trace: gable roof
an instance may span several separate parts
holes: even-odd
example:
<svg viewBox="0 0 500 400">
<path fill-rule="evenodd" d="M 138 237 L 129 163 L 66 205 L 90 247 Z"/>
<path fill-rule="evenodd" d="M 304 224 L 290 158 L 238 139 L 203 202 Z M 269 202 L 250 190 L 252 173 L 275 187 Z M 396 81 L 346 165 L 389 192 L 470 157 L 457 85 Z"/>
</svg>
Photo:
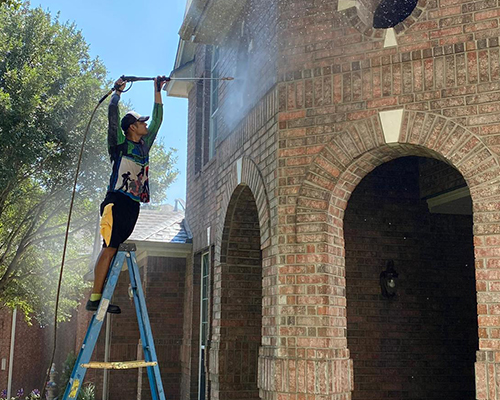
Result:
<svg viewBox="0 0 500 400">
<path fill-rule="evenodd" d="M 164 206 L 160 209 L 154 209 L 142 208 L 140 212 L 139 217 L 134 230 L 128 241 L 141 242 L 180 243 L 191 243 L 192 237 L 188 227 L 184 220 L 185 216 L 183 211 L 175 211 L 172 206 Z"/>
</svg>

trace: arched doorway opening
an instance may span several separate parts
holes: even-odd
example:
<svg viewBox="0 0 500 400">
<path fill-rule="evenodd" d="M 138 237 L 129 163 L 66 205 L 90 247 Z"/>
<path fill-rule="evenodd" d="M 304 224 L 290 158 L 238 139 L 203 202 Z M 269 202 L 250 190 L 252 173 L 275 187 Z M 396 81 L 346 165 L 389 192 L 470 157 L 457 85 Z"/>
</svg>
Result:
<svg viewBox="0 0 500 400">
<path fill-rule="evenodd" d="M 212 349 L 216 360 L 211 368 L 212 389 L 219 400 L 234 400 L 238 399 L 259 400 L 259 390 L 257 385 L 259 348 L 261 344 L 262 314 L 262 270 L 261 237 L 258 209 L 254 195 L 248 186 L 240 185 L 235 189 L 228 206 L 223 229 L 220 256 L 220 264 L 216 266 L 214 278 L 213 335 Z"/>
<path fill-rule="evenodd" d="M 475 399 L 475 378 L 474 371 L 475 353 L 478 348 L 473 236 L 472 227 L 472 204 L 466 183 L 459 172 L 444 162 L 422 157 L 403 157 L 383 164 L 371 172 L 358 184 L 348 202 L 344 218 L 347 311 L 347 341 L 354 368 L 354 400 L 385 400 L 389 398 L 427 399 Z M 394 266 L 392 295 L 381 288 L 387 266 L 392 261 Z"/>
</svg>

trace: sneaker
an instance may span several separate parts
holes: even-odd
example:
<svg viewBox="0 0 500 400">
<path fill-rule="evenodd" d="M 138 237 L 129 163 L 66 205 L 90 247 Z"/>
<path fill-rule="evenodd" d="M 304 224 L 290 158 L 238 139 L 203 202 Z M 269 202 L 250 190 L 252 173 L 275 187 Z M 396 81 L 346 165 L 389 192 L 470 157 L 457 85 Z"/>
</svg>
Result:
<svg viewBox="0 0 500 400">
<path fill-rule="evenodd" d="M 99 306 L 100 300 L 93 301 L 89 300 L 88 299 L 86 306 L 86 310 L 94 312 L 96 312 Z M 115 314 L 120 314 L 121 310 L 119 306 L 115 305 L 109 304 L 107 311 L 108 313 Z"/>
</svg>

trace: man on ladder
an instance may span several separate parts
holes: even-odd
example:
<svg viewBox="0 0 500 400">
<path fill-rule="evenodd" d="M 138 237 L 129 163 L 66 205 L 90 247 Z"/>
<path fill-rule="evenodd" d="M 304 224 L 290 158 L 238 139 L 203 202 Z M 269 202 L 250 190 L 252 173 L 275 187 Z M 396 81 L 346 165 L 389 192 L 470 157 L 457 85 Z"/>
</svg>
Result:
<svg viewBox="0 0 500 400">
<path fill-rule="evenodd" d="M 100 228 L 103 239 L 103 248 L 98 258 L 94 271 L 94 283 L 92 293 L 86 305 L 86 309 L 93 312 L 97 311 L 101 298 L 104 284 L 110 266 L 120 244 L 124 242 L 132 233 L 138 218 L 140 206 L 140 202 L 149 202 L 149 184 L 148 180 L 149 164 L 149 152 L 162 122 L 163 112 L 161 89 L 170 79 L 158 76 L 154 81 L 154 105 L 151 123 L 147 127 L 146 122 L 149 118 L 140 115 L 133 111 L 129 111 L 121 120 L 119 125 L 119 115 L 118 104 L 126 83 L 120 78 L 115 83 L 115 92 L 111 98 L 108 110 L 108 150 L 112 164 L 112 170 L 109 186 L 105 199 L 101 205 L 101 217 Z M 122 312 L 117 305 L 109 305 L 107 311 L 116 314 Z"/>
<path fill-rule="evenodd" d="M 88 311 L 97 311 L 93 316 L 83 342 L 62 400 L 76 400 L 83 383 L 88 368 L 123 369 L 146 367 L 151 389 L 152 400 L 165 400 L 162 382 L 149 318 L 140 279 L 139 269 L 135 255 L 135 245 L 122 244 L 133 232 L 139 213 L 139 202 L 149 202 L 148 163 L 149 151 L 155 139 L 162 120 L 162 109 L 161 90 L 168 78 L 160 76 L 154 79 L 155 87 L 155 101 L 151 123 L 148 128 L 145 122 L 149 119 L 131 111 L 124 116 L 119 123 L 118 103 L 126 83 L 120 78 L 115 83 L 115 92 L 109 106 L 108 149 L 112 163 L 112 172 L 107 194 L 101 206 L 101 231 L 104 241 L 103 248 L 96 264 L 93 294 L 85 306 Z M 121 312 L 118 306 L 109 304 L 118 281 L 120 272 L 125 261 L 127 263 L 145 360 L 118 362 L 92 362 L 91 357 L 107 312 L 117 314 Z"/>
</svg>

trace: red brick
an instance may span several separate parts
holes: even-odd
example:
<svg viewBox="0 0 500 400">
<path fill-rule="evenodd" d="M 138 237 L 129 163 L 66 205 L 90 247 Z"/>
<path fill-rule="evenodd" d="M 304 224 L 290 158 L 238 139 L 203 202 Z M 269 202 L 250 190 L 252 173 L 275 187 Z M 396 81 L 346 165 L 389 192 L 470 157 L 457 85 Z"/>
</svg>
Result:
<svg viewBox="0 0 500 400">
<path fill-rule="evenodd" d="M 402 156 L 444 157 L 463 174 L 474 198 L 476 259 L 466 263 L 478 271 L 478 278 L 457 279 L 467 268 L 455 269 L 450 279 L 468 282 L 478 290 L 479 311 L 488 319 L 498 310 L 485 308 L 498 302 L 498 253 L 496 240 L 498 201 L 494 188 L 499 174 L 495 159 L 500 150 L 497 131 L 500 120 L 495 93 L 499 90 L 500 64 L 497 43 L 497 5 L 488 1 L 443 0 L 429 3 L 398 27 L 399 46 L 385 50 L 380 32 L 367 31 L 355 8 L 339 15 L 329 2 L 292 0 L 282 3 L 254 1 L 231 29 L 221 48 L 221 64 L 227 73 L 235 71 L 241 27 L 250 30 L 256 51 L 248 53 L 253 72 L 260 77 L 250 85 L 256 93 L 237 128 L 223 122 L 215 161 L 207 164 L 197 177 L 188 171 L 188 207 L 194 235 L 193 243 L 196 253 L 214 245 L 215 253 L 222 254 L 220 226 L 233 209 L 228 206 L 236 188 L 252 179 L 244 170 L 237 174 L 236 159 L 251 160 L 255 168 L 252 174 L 265 182 L 260 186 L 250 183 L 253 195 L 260 200 L 258 215 L 270 215 L 259 227 L 267 230 L 263 254 L 273 255 L 264 261 L 263 311 L 261 345 L 261 363 L 279 373 L 261 376 L 260 395 L 266 400 L 279 397 L 285 400 L 323 400 L 326 395 L 337 400 L 387 398 L 388 393 L 371 393 L 363 397 L 349 383 L 367 375 L 363 371 L 351 376 L 349 361 L 339 362 L 340 354 L 348 358 L 345 329 L 349 338 L 367 313 L 366 336 L 349 346 L 356 371 L 358 358 L 367 354 L 374 333 L 386 338 L 388 349 L 397 345 L 390 336 L 410 320 L 421 318 L 414 308 L 394 317 L 399 322 L 384 336 L 376 323 L 393 303 L 379 305 L 378 275 L 383 264 L 373 266 L 372 280 L 358 278 L 359 286 L 349 284 L 349 259 L 362 263 L 377 257 L 367 252 L 367 243 L 356 242 L 356 249 L 349 248 L 348 239 L 359 240 L 359 236 L 350 231 L 343 215 L 355 204 L 355 191 L 374 168 Z M 387 260 L 400 250 L 409 257 L 397 263 L 404 269 L 416 256 L 410 252 L 417 246 L 409 235 L 399 244 L 395 225 L 411 229 L 419 220 L 404 224 L 376 224 L 368 241 L 378 240 L 385 231 L 382 253 Z M 386 146 L 377 113 L 386 107 L 405 108 L 401 139 L 407 144 Z M 320 356 L 335 360 L 337 371 L 326 371 L 338 393 L 317 393 L 310 390 L 327 387 L 326 379 L 317 374 L 324 368 L 311 360 Z M 221 86 L 221 118 L 237 109 L 231 96 L 237 85 Z M 195 96 L 191 93 L 188 168 L 193 162 L 193 131 L 196 124 Z M 214 298 L 217 304 L 230 304 L 229 295 L 223 298 L 222 268 L 216 271 Z M 481 328 L 481 346 L 495 346 L 500 328 Z M 374 296 L 369 308 L 346 302 L 345 284 L 349 296 Z M 199 45 L 195 61 L 198 77 L 205 72 L 204 46 Z M 391 373 L 392 382 L 376 379 L 374 384 L 395 392 L 401 385 Z M 414 283 L 409 273 L 400 276 L 415 291 L 428 289 L 428 281 Z M 217 319 L 213 326 L 218 329 L 243 323 L 240 318 Z M 214 374 L 212 383 L 213 399 L 226 400 L 218 387 L 220 375 Z M 293 361 L 295 380 L 287 388 L 287 365 L 280 357 Z M 369 216 L 377 216 L 379 201 L 366 202 L 364 210 L 372 210 Z M 406 210 L 396 206 L 386 218 L 402 218 Z M 207 227 L 220 235 L 206 242 Z M 472 322 L 477 312 L 464 305 Z M 219 360 L 230 358 L 225 349 Z M 254 5 L 268 12 L 255 13 Z M 308 347 L 327 343 L 329 348 Z M 428 280 L 440 278 L 429 272 Z M 484 388 L 486 399 L 492 387 Z M 359 314 L 349 315 L 352 306 Z M 447 252 L 452 246 L 451 242 L 443 247 Z M 230 370 L 229 381 L 237 376 Z M 218 342 L 230 347 L 231 341 Z M 472 323 L 462 329 L 473 330 Z M 243 398 L 240 392 L 231 397 Z"/>
<path fill-rule="evenodd" d="M 284 112 L 280 113 L 279 118 L 280 121 L 286 121 L 298 119 L 303 118 L 306 116 L 306 111 L 304 110 L 299 110 L 301 111 L 288 112 Z"/>
<path fill-rule="evenodd" d="M 491 10 L 481 11 L 474 14 L 474 19 L 475 21 L 479 21 L 487 19 L 498 18 L 500 15 L 500 10 L 496 9 L 489 9 Z"/>
</svg>

